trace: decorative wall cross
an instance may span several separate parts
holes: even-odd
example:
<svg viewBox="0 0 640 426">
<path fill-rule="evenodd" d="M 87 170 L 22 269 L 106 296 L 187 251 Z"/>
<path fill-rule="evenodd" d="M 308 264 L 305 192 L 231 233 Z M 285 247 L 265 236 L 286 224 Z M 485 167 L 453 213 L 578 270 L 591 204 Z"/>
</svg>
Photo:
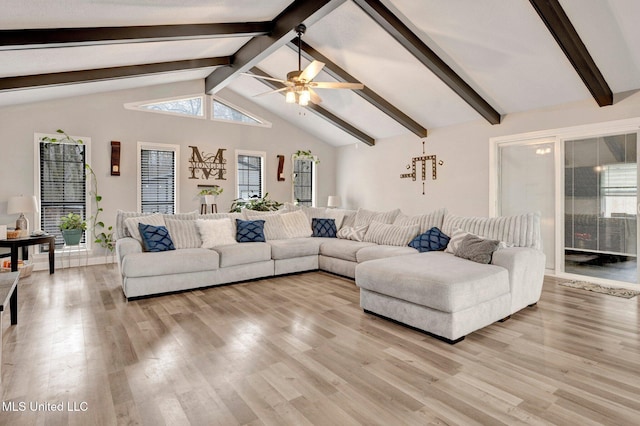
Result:
<svg viewBox="0 0 640 426">
<path fill-rule="evenodd" d="M 413 181 L 417 181 L 416 163 L 421 162 L 421 167 L 422 193 L 425 196 L 425 186 L 427 163 L 431 159 L 431 164 L 432 180 L 437 180 L 437 165 L 444 165 L 443 161 L 437 162 L 436 155 L 425 155 L 425 143 L 426 142 L 422 141 L 422 145 L 423 155 L 418 157 L 413 157 L 409 166 L 409 164 L 405 167 L 411 170 L 411 173 L 405 173 L 400 175 L 401 179 L 407 178 L 411 178 Z"/>
<path fill-rule="evenodd" d="M 190 179 L 200 179 L 200 176 L 207 180 L 211 178 L 218 180 L 226 180 L 226 159 L 224 159 L 224 152 L 227 149 L 218 149 L 216 154 L 201 153 L 196 146 L 189 146 L 192 150 L 191 156 L 189 160 L 189 170 L 191 173 Z"/>
</svg>

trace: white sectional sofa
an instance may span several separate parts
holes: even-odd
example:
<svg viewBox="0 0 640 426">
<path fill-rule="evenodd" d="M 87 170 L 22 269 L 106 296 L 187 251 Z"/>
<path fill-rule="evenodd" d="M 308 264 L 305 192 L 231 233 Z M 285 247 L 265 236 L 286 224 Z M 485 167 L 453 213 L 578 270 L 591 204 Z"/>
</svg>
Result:
<svg viewBox="0 0 640 426">
<path fill-rule="evenodd" d="M 308 208 L 299 210 L 291 205 L 281 212 L 199 215 L 195 212 L 186 214 L 142 216 L 138 213 L 119 211 L 116 220 L 116 248 L 124 295 L 129 299 L 318 269 L 356 279 L 361 293 L 361 305 L 365 311 L 409 325 L 453 343 L 462 339 L 465 335 L 537 302 L 540 296 L 544 271 L 544 255 L 540 249 L 539 215 L 533 214 L 504 218 L 466 218 L 449 215 L 442 209 L 428 214 L 410 217 L 397 211 L 380 212 Z M 482 264 L 442 251 L 420 252 L 406 243 L 434 227 L 460 241 L 465 232 L 501 241 L 502 248 L 494 252 L 490 264 Z M 265 241 L 222 244 L 204 248 L 199 245 L 212 243 L 206 235 L 198 235 L 199 220 L 264 220 Z M 155 220 L 164 223 L 176 246 L 175 251 L 145 252 L 139 236 L 132 237 L 138 222 L 145 223 Z M 312 237 L 311 218 L 333 219 L 340 238 Z"/>
</svg>

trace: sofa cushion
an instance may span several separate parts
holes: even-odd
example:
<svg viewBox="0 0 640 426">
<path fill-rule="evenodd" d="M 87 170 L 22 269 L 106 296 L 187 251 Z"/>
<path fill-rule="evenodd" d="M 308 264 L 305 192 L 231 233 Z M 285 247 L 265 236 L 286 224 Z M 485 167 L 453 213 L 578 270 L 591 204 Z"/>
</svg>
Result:
<svg viewBox="0 0 640 426">
<path fill-rule="evenodd" d="M 415 216 L 408 216 L 401 213 L 397 216 L 393 224 L 402 226 L 413 225 L 418 225 L 420 228 L 419 232 L 423 233 L 434 227 L 442 228 L 445 214 L 447 213 L 446 207 L 432 212 Z"/>
<path fill-rule="evenodd" d="M 421 252 L 444 250 L 447 246 L 451 238 L 445 234 L 437 227 L 433 227 L 427 231 L 415 237 L 408 245 L 413 248 Z"/>
<path fill-rule="evenodd" d="M 123 276 L 130 277 L 138 277 L 155 276 L 205 271 L 213 271 L 219 268 L 219 253 L 209 250 L 200 248 L 196 248 L 153 253 L 146 252 L 129 254 L 123 258 L 121 266 Z"/>
<path fill-rule="evenodd" d="M 509 293 L 509 279 L 507 270 L 498 266 L 481 264 L 462 259 L 446 253 L 435 251 L 413 255 L 380 259 L 358 264 L 356 268 L 356 283 L 359 287 L 382 294 L 448 313 L 461 311 Z"/>
<path fill-rule="evenodd" d="M 274 240 L 266 242 L 271 246 L 271 255 L 272 259 L 277 260 L 287 259 L 315 255 L 316 257 L 319 253 L 319 248 L 324 240 L 319 238 L 291 238 L 293 239 Z"/>
<path fill-rule="evenodd" d="M 248 264 L 262 261 L 271 260 L 271 246 L 264 242 L 248 242 L 241 244 L 234 244 L 217 246 L 212 249 L 218 253 L 220 257 L 220 267 L 225 267 Z"/>
<path fill-rule="evenodd" d="M 272 240 L 289 238 L 286 233 L 282 216 L 280 212 L 265 212 L 245 210 L 243 214 L 244 214 L 248 221 L 255 220 L 264 220 L 264 226 L 263 231 L 265 240 Z"/>
<path fill-rule="evenodd" d="M 456 251 L 454 256 L 480 263 L 487 264 L 491 262 L 493 252 L 495 252 L 499 246 L 500 242 L 496 240 L 483 239 L 474 235 L 470 234 L 465 236 Z"/>
<path fill-rule="evenodd" d="M 198 248 L 202 246 L 202 240 L 195 220 L 178 220 L 165 218 L 165 223 L 176 249 L 194 248 Z"/>
<path fill-rule="evenodd" d="M 135 217 L 131 217 L 127 218 L 124 222 L 130 236 L 142 243 L 142 238 L 138 226 L 139 223 L 156 226 L 165 226 L 164 218 L 162 214 L 157 213 L 155 214 L 147 215 Z"/>
<path fill-rule="evenodd" d="M 140 223 L 138 225 L 144 249 L 148 252 L 160 252 L 172 250 L 175 250 L 173 242 L 166 227 L 164 226 L 158 226 L 148 225 Z"/>
<path fill-rule="evenodd" d="M 246 220 L 236 219 L 236 226 L 237 230 L 236 235 L 236 241 L 241 243 L 252 242 L 265 242 L 266 240 L 264 232 L 264 228 L 265 220 Z"/>
<path fill-rule="evenodd" d="M 355 241 L 343 239 L 326 239 L 321 243 L 319 254 L 324 256 L 336 258 L 353 262 L 357 262 L 357 252 L 362 248 L 376 245 L 374 243 Z"/>
<path fill-rule="evenodd" d="M 360 208 L 357 211 L 355 218 L 355 222 L 354 226 L 357 227 L 367 225 L 374 221 L 387 224 L 392 224 L 399 213 L 400 215 L 400 209 L 390 210 L 392 211 L 382 212 L 372 211 Z"/>
<path fill-rule="evenodd" d="M 223 218 L 219 219 L 209 220 L 199 219 L 195 221 L 198 228 L 202 242 L 202 248 L 212 248 L 219 245 L 224 245 L 237 243 L 236 239 L 236 235 L 233 223 L 230 218 Z"/>
<path fill-rule="evenodd" d="M 371 260 L 412 254 L 416 254 L 418 250 L 407 246 L 399 247 L 401 246 L 377 245 L 372 245 L 374 246 L 364 247 L 357 251 L 356 256 L 357 262 L 359 263 Z"/>
<path fill-rule="evenodd" d="M 419 225 L 413 225 L 403 226 L 381 223 L 374 220 L 369 226 L 367 231 L 364 237 L 364 241 L 383 245 L 402 246 L 407 246 L 410 241 L 419 233 Z"/>
<path fill-rule="evenodd" d="M 492 217 L 463 217 L 447 214 L 444 219 L 442 230 L 448 235 L 452 236 L 455 229 L 459 228 L 482 237 L 488 238 L 514 244 L 515 246 L 542 249 L 542 241 L 540 231 L 540 215 L 538 212 L 512 216 Z"/>
<path fill-rule="evenodd" d="M 336 238 L 337 230 L 336 223 L 335 219 L 323 218 L 313 218 L 312 221 L 313 237 L 317 237 Z"/>
<path fill-rule="evenodd" d="M 301 211 L 294 211 L 292 212 L 282 213 L 280 216 L 282 221 L 282 225 L 284 232 L 286 238 L 295 238 L 308 237 L 312 235 L 312 230 L 307 216 Z"/>
</svg>

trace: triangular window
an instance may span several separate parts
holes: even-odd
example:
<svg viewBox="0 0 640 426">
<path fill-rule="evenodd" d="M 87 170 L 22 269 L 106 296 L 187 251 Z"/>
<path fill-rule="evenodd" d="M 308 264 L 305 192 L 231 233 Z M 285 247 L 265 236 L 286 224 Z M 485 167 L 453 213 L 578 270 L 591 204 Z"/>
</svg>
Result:
<svg viewBox="0 0 640 426">
<path fill-rule="evenodd" d="M 215 96 L 201 95 L 194 95 L 176 98 L 169 98 L 128 103 L 124 105 L 126 109 L 174 115 L 202 119 L 206 119 L 205 111 L 211 111 L 209 118 L 215 121 L 220 121 L 246 125 L 266 127 L 272 127 L 271 123 L 243 109 Z"/>
<path fill-rule="evenodd" d="M 199 117 L 204 117 L 204 96 L 194 96 L 196 97 L 191 97 L 179 99 L 173 99 L 146 103 L 138 105 L 138 108 L 143 109 L 167 113 Z"/>
<path fill-rule="evenodd" d="M 212 119 L 218 121 L 234 122 L 236 123 L 260 126 L 270 127 L 271 123 L 261 119 L 245 111 L 238 107 L 233 105 L 228 102 L 216 97 L 212 97 Z"/>
<path fill-rule="evenodd" d="M 194 118 L 205 119 L 206 103 L 206 99 L 205 95 L 193 95 L 181 97 L 150 100 L 138 102 L 127 103 L 123 106 L 127 109 L 150 112 Z"/>
</svg>

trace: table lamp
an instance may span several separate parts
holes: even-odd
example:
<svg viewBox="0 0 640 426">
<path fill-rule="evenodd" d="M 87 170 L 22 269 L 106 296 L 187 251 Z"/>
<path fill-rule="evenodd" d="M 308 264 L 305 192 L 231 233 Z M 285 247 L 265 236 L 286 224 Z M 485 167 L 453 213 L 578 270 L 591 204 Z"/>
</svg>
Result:
<svg viewBox="0 0 640 426">
<path fill-rule="evenodd" d="M 10 198 L 8 202 L 7 213 L 10 214 L 14 214 L 19 213 L 20 215 L 16 221 L 16 230 L 22 230 L 20 236 L 24 237 L 29 235 L 29 224 L 28 220 L 24 215 L 24 213 L 32 213 L 38 211 L 38 204 L 35 196 L 15 196 Z"/>
<path fill-rule="evenodd" d="M 341 200 L 339 196 L 332 195 L 328 197 L 327 207 L 331 208 L 335 208 L 340 206 L 341 202 Z"/>
</svg>

